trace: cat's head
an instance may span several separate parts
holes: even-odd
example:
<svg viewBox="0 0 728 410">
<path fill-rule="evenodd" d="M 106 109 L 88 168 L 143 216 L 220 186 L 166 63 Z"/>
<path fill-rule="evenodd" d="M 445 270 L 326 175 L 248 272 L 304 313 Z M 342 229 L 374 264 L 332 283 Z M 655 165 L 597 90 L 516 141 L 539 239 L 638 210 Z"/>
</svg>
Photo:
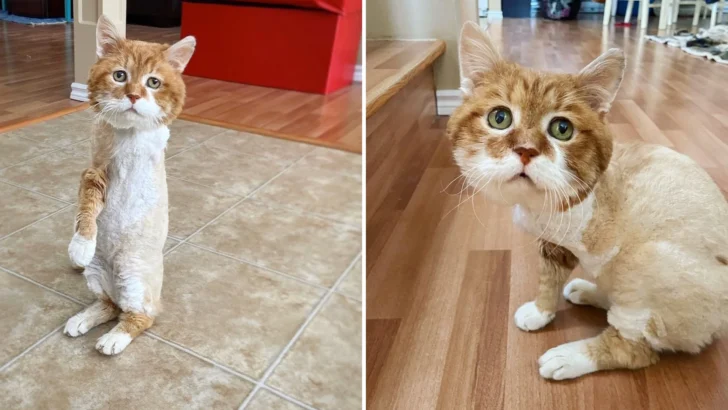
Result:
<svg viewBox="0 0 728 410">
<path fill-rule="evenodd" d="M 102 119 L 117 128 L 128 128 L 151 129 L 170 122 L 182 111 L 185 98 L 185 86 L 181 74 L 192 56 L 196 42 L 194 37 L 189 36 L 172 45 L 152 43 L 124 39 L 109 19 L 102 15 L 97 24 L 96 39 L 98 60 L 90 69 L 88 85 L 90 102 Z"/>
<path fill-rule="evenodd" d="M 454 157 L 468 183 L 476 190 L 482 190 L 489 199 L 510 204 L 521 204 L 531 207 L 543 207 L 547 198 L 553 207 L 567 207 L 582 200 L 593 188 L 608 165 L 612 154 L 613 141 L 605 118 L 621 82 L 625 66 L 625 59 L 622 50 L 611 49 L 592 62 L 578 74 L 561 74 L 537 72 L 504 60 L 485 32 L 472 22 L 462 29 L 459 48 L 463 98 L 463 104 L 455 110 L 448 123 L 447 132 L 453 144 Z"/>
</svg>

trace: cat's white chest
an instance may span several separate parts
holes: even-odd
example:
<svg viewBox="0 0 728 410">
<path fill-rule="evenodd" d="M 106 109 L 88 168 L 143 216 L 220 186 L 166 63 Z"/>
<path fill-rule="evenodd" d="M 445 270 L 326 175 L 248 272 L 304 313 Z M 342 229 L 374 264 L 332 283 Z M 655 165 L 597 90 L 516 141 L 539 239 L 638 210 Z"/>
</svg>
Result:
<svg viewBox="0 0 728 410">
<path fill-rule="evenodd" d="M 600 274 L 604 266 L 610 262 L 619 252 L 619 246 L 613 246 L 609 251 L 599 254 L 589 252 L 583 240 L 583 234 L 589 225 L 594 215 L 593 209 L 594 199 L 592 194 L 579 204 L 564 212 L 549 212 L 548 208 L 540 212 L 534 212 L 519 205 L 513 207 L 513 220 L 515 224 L 534 236 L 560 246 L 567 248 L 579 259 L 579 263 L 584 271 L 596 277 Z"/>
<path fill-rule="evenodd" d="M 99 218 L 108 230 L 122 230 L 144 218 L 159 202 L 162 197 L 166 198 L 166 183 L 163 164 L 164 152 L 169 135 L 169 129 L 165 126 L 156 129 L 146 131 L 130 130 L 116 130 L 113 154 L 108 170 L 109 182 L 107 188 L 106 206 Z"/>
</svg>

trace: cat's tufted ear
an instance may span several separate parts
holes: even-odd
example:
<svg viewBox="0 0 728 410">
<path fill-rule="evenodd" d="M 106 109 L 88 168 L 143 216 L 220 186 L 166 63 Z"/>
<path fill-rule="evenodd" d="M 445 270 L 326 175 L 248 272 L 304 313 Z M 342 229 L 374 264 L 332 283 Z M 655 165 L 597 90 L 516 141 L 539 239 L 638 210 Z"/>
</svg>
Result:
<svg viewBox="0 0 728 410">
<path fill-rule="evenodd" d="M 102 14 L 98 20 L 96 28 L 96 53 L 98 57 L 102 57 L 107 54 L 117 49 L 124 38 L 118 31 L 114 24 L 109 18 Z"/>
<path fill-rule="evenodd" d="M 614 48 L 609 50 L 601 55 L 584 68 L 577 76 L 580 87 L 591 107 L 596 111 L 600 113 L 607 113 L 610 109 L 613 101 L 616 95 L 622 80 L 625 68 L 625 57 L 622 50 Z"/>
<path fill-rule="evenodd" d="M 461 31 L 459 43 L 459 59 L 461 83 L 461 90 L 466 97 L 471 95 L 476 83 L 482 74 L 492 69 L 494 65 L 502 59 L 497 49 L 490 39 L 487 33 L 481 29 L 478 25 L 473 22 L 466 22 Z"/>
<path fill-rule="evenodd" d="M 196 43 L 196 39 L 192 36 L 188 36 L 169 47 L 167 54 L 168 61 L 178 72 L 183 72 L 191 58 L 195 49 Z"/>
</svg>

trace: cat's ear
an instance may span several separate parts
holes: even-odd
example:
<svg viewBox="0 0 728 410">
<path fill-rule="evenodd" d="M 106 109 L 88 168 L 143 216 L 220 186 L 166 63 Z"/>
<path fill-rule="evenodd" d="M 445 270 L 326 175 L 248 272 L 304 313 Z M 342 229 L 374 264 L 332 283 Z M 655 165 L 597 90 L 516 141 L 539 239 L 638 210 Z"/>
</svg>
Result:
<svg viewBox="0 0 728 410">
<path fill-rule="evenodd" d="M 125 39 L 120 34 L 114 24 L 109 18 L 102 14 L 98 20 L 96 28 L 96 53 L 98 57 L 102 57 L 107 54 L 119 48 L 120 43 Z"/>
<path fill-rule="evenodd" d="M 192 36 L 188 36 L 169 47 L 167 51 L 167 56 L 168 62 L 178 71 L 182 73 L 192 56 L 196 45 L 196 39 Z"/>
<path fill-rule="evenodd" d="M 607 113 L 610 109 L 623 78 L 625 67 L 625 57 L 622 50 L 614 48 L 609 50 L 598 57 L 582 70 L 578 75 L 580 87 L 584 93 L 589 103 L 595 111 L 602 113 Z"/>
<path fill-rule="evenodd" d="M 465 96 L 471 95 L 478 78 L 484 73 L 492 69 L 495 64 L 501 60 L 500 54 L 486 32 L 473 22 L 467 22 L 463 27 L 460 34 L 459 47 L 459 58 L 461 85 L 461 90 Z"/>
</svg>

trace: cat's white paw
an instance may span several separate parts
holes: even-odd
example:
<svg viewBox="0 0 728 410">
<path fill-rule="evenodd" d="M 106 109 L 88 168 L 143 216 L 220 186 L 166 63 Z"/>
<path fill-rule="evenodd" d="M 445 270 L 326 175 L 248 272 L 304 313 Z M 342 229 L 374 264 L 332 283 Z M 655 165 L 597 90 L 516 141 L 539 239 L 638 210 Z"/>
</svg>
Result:
<svg viewBox="0 0 728 410">
<path fill-rule="evenodd" d="M 111 331 L 99 337 L 96 346 L 96 350 L 106 355 L 115 355 L 120 353 L 129 345 L 132 340 L 131 336 L 125 332 Z"/>
<path fill-rule="evenodd" d="M 596 362 L 589 357 L 587 346 L 590 339 L 586 339 L 561 345 L 549 350 L 538 359 L 540 375 L 545 378 L 557 380 L 572 379 L 598 370 Z"/>
<path fill-rule="evenodd" d="M 539 311 L 534 301 L 532 301 L 524 304 L 520 307 L 517 310 L 514 317 L 516 325 L 521 329 L 525 331 L 531 331 L 541 329 L 553 320 L 555 314 L 551 312 L 543 312 Z"/>
<path fill-rule="evenodd" d="M 76 337 L 84 334 L 88 332 L 91 327 L 89 322 L 86 317 L 82 314 L 77 314 L 68 320 L 64 329 L 64 334 L 72 337 Z"/>
<path fill-rule="evenodd" d="M 69 245 L 68 250 L 69 257 L 74 268 L 85 268 L 91 261 L 94 255 L 96 246 L 96 238 L 89 239 L 85 238 L 76 231 Z"/>
<path fill-rule="evenodd" d="M 565 286 L 563 292 L 564 298 L 574 304 L 583 305 L 589 305 L 605 309 L 609 308 L 609 303 L 606 298 L 600 295 L 598 290 L 596 284 L 580 278 L 575 278 Z"/>
</svg>

